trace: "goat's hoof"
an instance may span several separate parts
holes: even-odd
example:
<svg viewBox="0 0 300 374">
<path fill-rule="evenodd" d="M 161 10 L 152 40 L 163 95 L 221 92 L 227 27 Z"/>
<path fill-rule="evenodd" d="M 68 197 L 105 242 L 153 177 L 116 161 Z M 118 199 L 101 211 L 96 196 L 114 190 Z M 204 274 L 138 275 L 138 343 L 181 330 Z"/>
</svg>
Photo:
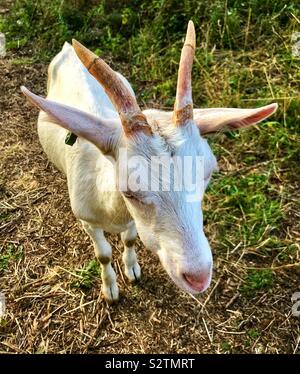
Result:
<svg viewBox="0 0 300 374">
<path fill-rule="evenodd" d="M 114 284 L 110 285 L 104 285 L 102 286 L 102 290 L 104 297 L 106 301 L 109 305 L 115 304 L 118 302 L 119 298 L 119 290 L 117 284 Z"/>
<path fill-rule="evenodd" d="M 125 267 L 125 274 L 128 280 L 132 283 L 138 282 L 140 280 L 141 276 L 141 269 L 138 263 L 135 263 L 133 266 L 129 267 Z"/>
</svg>

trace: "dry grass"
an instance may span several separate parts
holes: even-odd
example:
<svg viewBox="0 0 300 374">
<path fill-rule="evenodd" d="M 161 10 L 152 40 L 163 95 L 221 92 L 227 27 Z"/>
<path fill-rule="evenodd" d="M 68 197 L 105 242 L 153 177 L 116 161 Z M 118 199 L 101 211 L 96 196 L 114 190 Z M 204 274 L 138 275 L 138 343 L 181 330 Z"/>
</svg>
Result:
<svg viewBox="0 0 300 374">
<path fill-rule="evenodd" d="M 121 291 L 121 300 L 117 306 L 107 307 L 100 294 L 100 279 L 91 276 L 92 286 L 85 289 L 73 286 L 83 275 L 79 270 L 93 261 L 92 244 L 71 213 L 65 179 L 47 160 L 38 142 L 35 125 L 37 112 L 25 104 L 19 88 L 22 83 L 39 93 L 45 92 L 46 64 L 15 64 L 12 56 L 0 63 L 0 111 L 1 115 L 0 188 L 1 219 L 0 224 L 0 255 L 6 262 L 0 272 L 0 289 L 7 297 L 7 313 L 0 323 L 0 352 L 55 353 L 216 353 L 225 352 L 248 353 L 300 353 L 299 340 L 300 335 L 299 318 L 291 316 L 291 295 L 299 289 L 299 204 L 299 182 L 297 178 L 287 186 L 282 182 L 284 191 L 281 208 L 286 214 L 280 221 L 278 237 L 281 237 L 282 248 L 266 252 L 265 234 L 261 234 L 263 240 L 251 245 L 243 242 L 242 232 L 238 233 L 231 245 L 224 246 L 233 238 L 225 233 L 223 246 L 218 233 L 222 226 L 223 206 L 217 194 L 209 193 L 205 203 L 206 211 L 212 211 L 217 219 L 207 218 L 206 231 L 215 253 L 214 281 L 207 293 L 196 299 L 178 290 L 163 271 L 156 258 L 139 243 L 138 252 L 143 273 L 141 284 L 134 286 L 128 285 L 120 274 L 121 242 L 117 236 L 109 236 L 109 240 L 114 249 L 114 266 L 119 275 L 118 279 Z M 240 149 L 228 149 L 222 153 L 220 160 L 222 176 L 239 178 L 253 171 L 259 174 L 265 172 L 269 160 L 247 166 L 239 158 Z M 261 267 L 268 272 L 263 280 L 269 287 L 260 286 L 251 271 Z M 292 165 L 287 164 L 281 169 L 276 169 L 279 179 L 288 172 L 292 172 Z M 280 262 L 277 257 L 293 244 L 297 247 Z"/>
</svg>

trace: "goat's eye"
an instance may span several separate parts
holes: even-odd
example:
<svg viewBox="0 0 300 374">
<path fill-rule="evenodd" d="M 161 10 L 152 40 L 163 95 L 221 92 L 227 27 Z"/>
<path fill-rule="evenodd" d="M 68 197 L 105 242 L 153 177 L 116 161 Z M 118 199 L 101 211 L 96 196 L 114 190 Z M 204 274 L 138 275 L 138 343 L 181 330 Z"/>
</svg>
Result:
<svg viewBox="0 0 300 374">
<path fill-rule="evenodd" d="M 130 200 L 139 201 L 139 199 L 131 193 L 129 192 L 123 192 L 124 197 Z"/>
<path fill-rule="evenodd" d="M 123 192 L 124 197 L 128 199 L 130 201 L 135 204 L 145 205 L 145 202 L 143 201 L 138 197 L 134 195 L 130 192 Z"/>
</svg>

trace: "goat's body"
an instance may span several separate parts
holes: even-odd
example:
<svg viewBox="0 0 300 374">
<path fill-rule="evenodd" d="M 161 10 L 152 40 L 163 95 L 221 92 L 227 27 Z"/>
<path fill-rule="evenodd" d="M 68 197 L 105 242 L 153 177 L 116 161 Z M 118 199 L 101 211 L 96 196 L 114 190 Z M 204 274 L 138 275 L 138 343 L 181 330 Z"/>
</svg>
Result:
<svg viewBox="0 0 300 374">
<path fill-rule="evenodd" d="M 116 182 L 114 169 L 110 161 L 98 150 L 96 146 L 82 138 L 78 138 L 73 146 L 65 145 L 65 139 L 68 131 L 50 122 L 48 117 L 42 111 L 39 116 L 38 127 L 39 138 L 44 150 L 51 161 L 66 175 L 72 209 L 76 217 L 82 220 L 93 224 L 105 231 L 116 233 L 125 231 L 131 223 L 132 219 L 128 212 L 122 197 L 115 187 Z M 49 67 L 48 90 L 48 98 L 77 108 L 89 113 L 103 118 L 112 119 L 118 118 L 118 114 L 103 89 L 81 64 L 71 46 L 65 42 L 64 49 L 54 58 Z M 122 77 L 128 86 L 128 82 Z"/>
</svg>

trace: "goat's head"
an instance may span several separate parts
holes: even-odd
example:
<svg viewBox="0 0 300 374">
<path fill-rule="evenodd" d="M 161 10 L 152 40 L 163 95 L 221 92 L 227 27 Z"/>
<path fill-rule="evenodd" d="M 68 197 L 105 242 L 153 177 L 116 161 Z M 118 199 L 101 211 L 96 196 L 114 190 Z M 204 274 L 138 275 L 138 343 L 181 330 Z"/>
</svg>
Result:
<svg viewBox="0 0 300 374">
<path fill-rule="evenodd" d="M 236 129 L 260 122 L 276 111 L 277 105 L 273 104 L 257 109 L 193 109 L 191 77 L 192 66 L 195 50 L 195 32 L 193 23 L 189 21 L 186 39 L 182 51 L 179 68 L 176 99 L 173 113 L 150 110 L 142 112 L 130 90 L 113 70 L 103 61 L 77 42 L 73 40 L 73 47 L 82 62 L 103 87 L 118 112 L 122 126 L 95 117 L 64 105 L 40 98 L 23 88 L 23 93 L 36 105 L 62 126 L 94 143 L 105 155 L 113 157 L 120 192 L 130 213 L 134 219 L 140 236 L 145 245 L 157 253 L 166 271 L 179 287 L 191 293 L 203 292 L 210 285 L 212 269 L 212 256 L 210 247 L 203 230 L 203 219 L 201 205 L 204 192 L 213 172 L 217 167 L 217 162 L 207 142 L 201 135 L 216 132 L 225 128 Z M 192 176 L 194 191 L 190 189 L 191 185 L 185 179 L 191 180 Z M 161 167 L 161 173 L 157 173 L 157 165 Z M 202 165 L 201 171 L 197 165 Z"/>
</svg>

